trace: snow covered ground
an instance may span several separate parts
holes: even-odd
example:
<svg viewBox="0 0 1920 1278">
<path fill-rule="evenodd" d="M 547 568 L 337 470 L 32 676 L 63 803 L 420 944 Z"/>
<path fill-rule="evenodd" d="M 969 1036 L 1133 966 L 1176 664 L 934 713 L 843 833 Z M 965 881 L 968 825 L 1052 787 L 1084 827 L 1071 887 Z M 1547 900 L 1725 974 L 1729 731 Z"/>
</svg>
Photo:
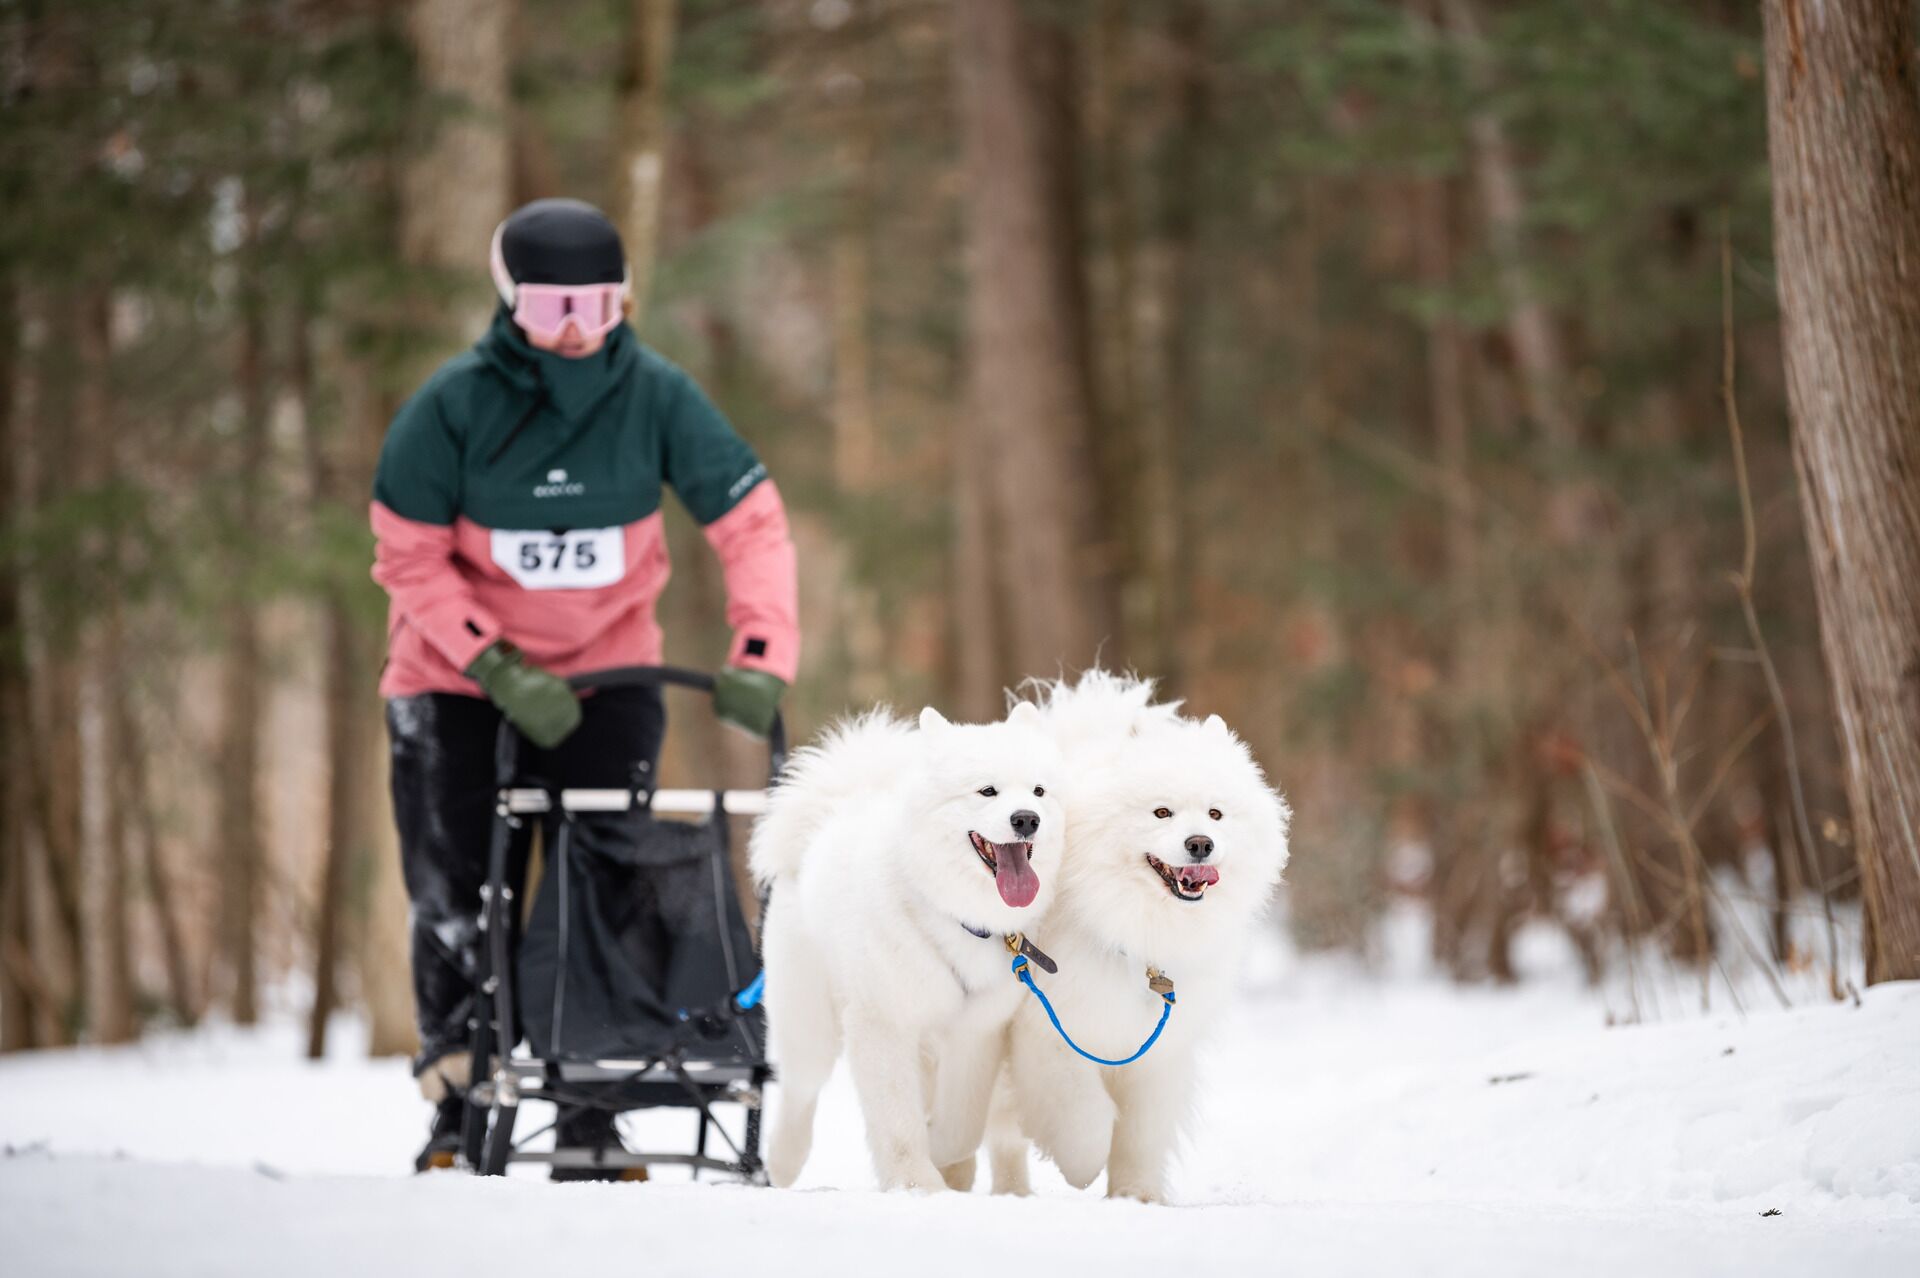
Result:
<svg viewBox="0 0 1920 1278">
<path fill-rule="evenodd" d="M 292 1029 L 210 1030 L 124 1049 L 41 1054 L 0 1062 L 0 1272 L 24 1274 L 417 1274 L 470 1266 L 563 1273 L 617 1266 L 661 1274 L 970 1274 L 1008 1269 L 1074 1273 L 1535 1274 L 1920 1274 L 1920 985 L 1877 987 L 1852 1004 L 1769 1010 L 1680 1014 L 1654 1025 L 1607 1029 L 1604 1004 L 1553 975 L 1509 991 L 1465 990 L 1404 973 L 1365 981 L 1339 962 L 1298 962 L 1276 945 L 1254 963 L 1239 1017 L 1208 1062 L 1200 1124 L 1175 1181 L 1179 1207 L 1155 1208 L 1075 1193 L 1044 1168 L 1033 1200 L 885 1195 L 872 1191 L 853 1095 L 841 1077 L 822 1106 L 819 1147 L 798 1192 L 688 1183 L 665 1172 L 649 1186 L 550 1185 L 531 1174 L 498 1181 L 405 1175 L 425 1118 L 400 1062 L 366 1062 L 346 1021 L 333 1060 L 304 1064 Z M 685 1144 L 691 1118 L 659 1113 L 633 1124 L 639 1141 Z"/>
</svg>

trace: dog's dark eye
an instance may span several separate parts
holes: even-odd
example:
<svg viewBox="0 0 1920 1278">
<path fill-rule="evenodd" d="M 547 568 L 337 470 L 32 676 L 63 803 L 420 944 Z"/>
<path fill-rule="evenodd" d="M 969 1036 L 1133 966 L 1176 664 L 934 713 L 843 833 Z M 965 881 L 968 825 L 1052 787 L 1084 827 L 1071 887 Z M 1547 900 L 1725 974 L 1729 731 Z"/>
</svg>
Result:
<svg viewBox="0 0 1920 1278">
<path fill-rule="evenodd" d="M 979 789 L 977 793 L 984 797 L 995 797 L 998 793 L 997 788 L 992 785 L 988 785 Z"/>
<path fill-rule="evenodd" d="M 1217 821 L 1222 819 L 1222 813 L 1218 808 L 1209 809 L 1208 814 L 1211 819 Z"/>
<path fill-rule="evenodd" d="M 1044 797 L 1045 793 L 1045 787 L 1041 785 L 1036 785 L 1033 789 L 1034 796 L 1039 797 Z"/>
<path fill-rule="evenodd" d="M 1165 807 L 1159 807 L 1154 810 L 1154 815 L 1159 819 L 1165 820 L 1171 818 L 1172 814 L 1171 810 Z"/>
</svg>

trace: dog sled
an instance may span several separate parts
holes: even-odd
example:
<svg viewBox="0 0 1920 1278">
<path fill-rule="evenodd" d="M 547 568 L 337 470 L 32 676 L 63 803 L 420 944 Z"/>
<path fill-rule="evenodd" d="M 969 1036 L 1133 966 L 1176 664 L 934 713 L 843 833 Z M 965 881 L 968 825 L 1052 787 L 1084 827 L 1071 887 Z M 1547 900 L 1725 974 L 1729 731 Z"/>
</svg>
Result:
<svg viewBox="0 0 1920 1278">
<path fill-rule="evenodd" d="M 462 1138 L 463 1164 L 475 1174 L 502 1175 L 516 1162 L 546 1163 L 557 1169 L 625 1169 L 669 1165 L 765 1184 L 760 1148 L 762 1099 L 773 1074 L 766 1057 L 757 947 L 744 917 L 729 860 L 729 821 L 765 812 L 767 790 L 659 790 L 641 768 L 623 789 L 566 789 L 522 772 L 520 733 L 503 721 L 496 743 L 494 822 L 481 904 L 483 937 L 475 990 L 470 1079 Z M 617 1115 L 639 1109 L 683 1108 L 695 1122 L 689 1150 L 565 1147 L 555 1123 L 555 1148 L 534 1148 L 547 1129 L 517 1135 L 518 1111 L 529 1100 Z M 514 831 L 530 820 L 549 821 L 544 872 L 524 924 L 507 875 Z M 715 680 L 705 673 L 669 667 L 633 667 L 575 676 L 576 690 L 674 685 L 712 694 Z M 777 717 L 769 735 L 769 780 L 785 764 L 785 729 Z"/>
</svg>

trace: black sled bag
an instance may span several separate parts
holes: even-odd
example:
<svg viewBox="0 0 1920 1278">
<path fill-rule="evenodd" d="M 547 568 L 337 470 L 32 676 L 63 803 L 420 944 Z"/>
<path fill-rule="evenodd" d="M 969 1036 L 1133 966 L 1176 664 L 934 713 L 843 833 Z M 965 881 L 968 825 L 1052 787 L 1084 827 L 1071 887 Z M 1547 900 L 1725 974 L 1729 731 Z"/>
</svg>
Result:
<svg viewBox="0 0 1920 1278">
<path fill-rule="evenodd" d="M 727 818 L 717 803 L 710 818 L 699 824 L 655 818 L 643 810 L 615 813 L 577 813 L 559 822 L 518 955 L 517 974 L 525 1034 L 537 1058 L 552 1060 L 649 1059 L 677 1043 L 691 1060 L 757 1063 L 765 1037 L 759 1008 L 744 1015 L 717 1041 L 696 1036 L 682 1025 L 681 1012 L 716 1008 L 752 980 L 760 968 L 729 869 Z"/>
</svg>

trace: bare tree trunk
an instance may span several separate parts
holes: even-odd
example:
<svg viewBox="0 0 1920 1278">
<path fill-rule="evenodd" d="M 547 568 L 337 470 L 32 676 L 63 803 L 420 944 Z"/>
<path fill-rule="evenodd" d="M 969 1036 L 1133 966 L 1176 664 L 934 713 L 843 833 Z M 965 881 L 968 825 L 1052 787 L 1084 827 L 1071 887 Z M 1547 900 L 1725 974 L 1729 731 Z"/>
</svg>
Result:
<svg viewBox="0 0 1920 1278">
<path fill-rule="evenodd" d="M 12 282 L 0 275 L 0 1053 L 38 1046 L 33 982 L 28 972 L 33 950 L 30 915 L 27 821 L 29 752 L 24 619 L 21 608 L 21 567 L 15 545 L 16 521 L 22 497 L 16 465 L 19 449 L 14 430 L 19 332 Z"/>
<path fill-rule="evenodd" d="M 1578 443 L 1578 424 L 1566 396 L 1566 358 L 1551 315 L 1530 280 L 1524 261 L 1525 200 L 1503 121 L 1489 110 L 1479 110 L 1467 120 L 1471 167 L 1487 224 L 1492 251 L 1507 306 L 1507 329 L 1521 373 L 1529 410 L 1550 448 L 1569 449 Z M 1482 35 L 1476 0 L 1440 0 L 1446 24 L 1468 44 L 1468 64 L 1478 78 L 1485 80 L 1484 55 L 1476 51 Z"/>
<path fill-rule="evenodd" d="M 840 214 L 835 221 L 832 261 L 833 364 L 833 458 L 836 487 L 843 498 L 864 500 L 880 481 L 880 442 L 873 400 L 872 321 L 872 269 L 874 161 L 876 146 L 874 41 L 861 41 L 836 67 L 851 86 L 837 151 L 843 191 Z M 887 639 L 878 584 L 854 568 L 848 571 L 837 598 L 838 630 L 848 658 L 848 690 L 857 705 L 881 701 L 888 696 Z M 856 3 L 851 21 L 864 26 L 864 3 Z"/>
<path fill-rule="evenodd" d="M 618 155 L 615 174 L 615 215 L 632 274 L 633 316 L 636 326 L 644 314 L 656 258 L 668 140 L 667 99 L 677 0 L 626 0 L 626 14 L 617 102 Z"/>
<path fill-rule="evenodd" d="M 171 876 L 165 864 L 164 844 L 151 785 L 147 748 L 138 720 L 129 703 L 127 719 L 120 734 L 126 745 L 127 799 L 134 813 L 135 833 L 141 849 L 143 871 L 161 945 L 169 1002 L 179 1024 L 190 1026 L 198 1021 L 202 1009 L 191 979 L 187 946 L 176 908 Z"/>
<path fill-rule="evenodd" d="M 1167 147 L 1166 181 L 1159 198 L 1161 248 L 1165 258 L 1165 300 L 1160 318 L 1163 377 L 1161 411 L 1144 414 L 1138 423 L 1139 511 L 1143 526 L 1145 575 L 1152 601 L 1148 650 L 1156 664 L 1150 668 L 1175 692 L 1182 690 L 1188 646 L 1180 635 L 1189 618 L 1189 590 L 1192 573 L 1188 555 L 1194 540 L 1184 497 L 1187 475 L 1181 460 L 1190 454 L 1201 423 L 1201 385 L 1199 357 L 1205 301 L 1199 223 L 1212 109 L 1206 7 L 1202 0 L 1180 0 L 1169 9 L 1168 34 L 1174 57 L 1174 115 Z"/>
<path fill-rule="evenodd" d="M 1088 329 L 1077 235 L 1071 46 L 1065 29 L 1025 19 L 1019 0 L 965 0 L 954 5 L 954 52 L 966 195 L 969 377 L 966 410 L 989 443 L 995 466 L 986 495 L 1015 674 L 1045 674 L 1093 660 L 1100 642 L 1114 636 L 1118 614 L 1112 549 L 1103 542 L 1094 448 Z"/>
<path fill-rule="evenodd" d="M 371 780 L 361 731 L 374 674 L 361 655 L 362 638 L 344 588 L 335 582 L 318 602 L 322 617 L 323 683 L 322 694 L 327 759 L 326 830 L 314 928 L 314 996 L 309 1015 L 307 1053 L 310 1059 L 324 1058 L 329 1019 L 339 1005 L 348 873 L 366 845 L 366 796 Z M 353 501 L 342 482 L 344 468 L 329 463 L 314 411 L 311 327 L 304 310 L 294 323 L 292 381 L 301 406 L 309 489 L 317 514 L 344 507 Z"/>
<path fill-rule="evenodd" d="M 356 624 L 343 600 L 331 596 L 323 603 L 325 660 L 323 696 L 328 764 L 326 838 L 315 927 L 314 999 L 309 1016 L 307 1053 L 312 1060 L 324 1057 L 329 1017 L 338 1006 L 344 906 L 349 870 L 364 842 L 365 816 L 363 798 L 368 784 L 355 722 L 366 715 L 360 704 L 368 692 L 369 672 L 358 659 Z"/>
<path fill-rule="evenodd" d="M 220 766 L 217 837 L 220 868 L 219 949 L 228 1004 L 237 1024 L 254 1024 L 259 1012 L 257 925 L 262 905 L 266 840 L 259 794 L 264 678 L 264 658 L 258 611 L 252 595 L 252 570 L 260 533 L 268 475 L 270 401 L 264 302 L 251 284 L 243 286 L 239 359 L 236 376 L 241 402 L 239 453 L 231 478 L 234 519 L 230 533 L 234 538 L 224 617 L 223 719 L 218 750 Z M 256 230 L 249 215 L 249 237 Z"/>
<path fill-rule="evenodd" d="M 1867 981 L 1920 978 L 1920 589 L 1920 323 L 1920 67 L 1907 0 L 1855 0 L 1847 4 L 1766 0 L 1764 11 L 1775 236 L 1787 378 L 1802 503 L 1812 555 L 1824 649 L 1840 725 L 1867 922 Z"/>
<path fill-rule="evenodd" d="M 51 930 L 33 956 L 53 1019 L 45 1031 L 57 1042 L 71 1042 L 84 1027 L 89 955 L 85 946 L 81 883 L 84 834 L 82 812 L 84 763 L 80 732 L 82 669 L 80 650 L 82 604 L 75 598 L 70 563 L 57 552 L 44 552 L 33 574 L 37 621 L 41 629 L 37 675 L 29 678 L 29 697 L 36 699 L 32 716 L 34 820 L 51 900 Z M 69 447 L 73 414 L 80 411 L 69 395 L 52 393 L 61 371 L 49 365 L 70 356 L 79 339 L 80 316 L 73 299 L 56 299 L 47 309 L 51 332 L 39 354 L 42 365 L 35 429 L 35 504 L 43 508 L 65 501 L 75 477 L 52 461 Z"/>
<path fill-rule="evenodd" d="M 1158 657 L 1147 658 L 1154 634 L 1155 603 L 1147 573 L 1146 519 L 1138 517 L 1148 480 L 1141 454 L 1140 430 L 1153 415 L 1142 403 L 1140 312 L 1143 289 L 1140 215 L 1131 166 L 1131 137 L 1143 127 L 1132 107 L 1133 32 L 1127 0 L 1096 0 L 1083 40 L 1084 91 L 1081 124 L 1091 180 L 1085 203 L 1087 238 L 1088 343 L 1095 429 L 1091 435 L 1100 512 L 1129 512 L 1129 517 L 1101 521 L 1113 561 L 1120 646 L 1132 663 L 1157 673 Z"/>
<path fill-rule="evenodd" d="M 405 262 L 416 267 L 439 268 L 454 291 L 432 290 L 430 304 L 439 312 L 433 318 L 465 335 L 483 328 L 494 304 L 480 267 L 495 228 L 505 215 L 512 186 L 508 97 L 512 6 L 493 0 L 413 0 L 407 19 L 420 89 L 429 101 L 446 98 L 457 105 L 436 127 L 428 144 L 409 156 L 401 175 L 400 249 Z"/>
<path fill-rule="evenodd" d="M 101 851 L 101 1001 L 95 1029 L 95 1040 L 111 1044 L 131 1041 L 139 1034 L 136 1013 L 138 998 L 131 948 L 132 881 L 130 869 L 137 832 L 137 796 L 132 788 L 133 756 L 140 746 L 133 734 L 131 692 L 123 680 L 130 654 L 123 609 L 116 597 L 107 607 L 103 630 L 101 667 L 107 711 L 107 813 Z"/>
<path fill-rule="evenodd" d="M 372 840 L 371 885 L 365 925 L 358 949 L 358 984 L 369 1020 L 368 1055 L 376 1057 L 413 1055 L 419 1044 L 409 965 L 408 905 L 401 873 L 397 838 L 388 803 L 378 805 L 385 821 L 379 825 Z M 378 733 L 369 731 L 360 738 L 367 747 L 378 750 L 384 745 Z"/>
<path fill-rule="evenodd" d="M 413 1055 L 419 1044 L 410 972 L 408 908 L 386 768 L 375 764 L 386 757 L 387 743 L 382 713 L 375 694 L 377 633 L 355 632 L 355 641 L 366 653 L 350 706 L 334 707 L 329 695 L 329 753 L 339 747 L 361 763 L 365 851 L 357 878 L 366 884 L 352 951 L 358 991 L 368 1017 L 368 1054 L 377 1057 Z M 348 394 L 343 413 L 348 432 L 340 487 L 360 495 L 370 491 L 381 439 L 397 403 L 379 391 L 371 368 L 362 360 L 349 362 L 344 380 Z M 332 737 L 336 707 L 346 713 L 347 740 L 343 745 Z M 347 821 L 329 812 L 330 833 L 337 819 L 344 829 Z M 336 797 L 329 774 L 330 802 Z"/>
<path fill-rule="evenodd" d="M 1479 722 L 1488 698 L 1488 649 L 1495 620 L 1480 605 L 1480 557 L 1473 507 L 1466 387 L 1469 353 L 1460 324 L 1445 312 L 1430 319 L 1426 335 L 1427 397 L 1435 460 L 1444 486 L 1441 519 L 1447 599 L 1446 659 L 1450 668 L 1446 695 L 1436 699 L 1435 737 L 1458 769 L 1460 797 L 1433 822 L 1433 957 L 1457 974 L 1470 970 L 1469 943 L 1475 918 L 1475 886 L 1499 857 L 1502 844 L 1494 827 L 1487 747 Z M 1416 194 L 1415 249 L 1420 279 L 1428 289 L 1443 290 L 1454 282 L 1456 225 L 1449 182 L 1436 179 L 1422 183 Z"/>
<path fill-rule="evenodd" d="M 451 98 L 460 109 L 401 163 L 398 240 L 407 266 L 438 275 L 448 288 L 420 288 L 410 310 L 417 322 L 445 336 L 444 349 L 482 329 L 495 303 L 479 268 L 494 229 L 507 212 L 512 186 L 509 80 L 514 6 L 483 0 L 414 0 L 407 11 L 407 32 L 415 54 L 418 88 L 426 98 Z M 371 1024 L 369 1053 L 378 1056 L 410 1053 L 418 1043 L 408 973 L 407 909 L 389 803 L 381 799 L 368 823 L 375 851 L 366 926 L 358 948 L 358 973 Z M 348 420 L 360 423 L 351 457 L 355 483 L 370 483 L 374 456 L 394 404 L 376 389 L 371 369 L 358 368 L 353 376 L 357 402 Z M 372 716 L 353 718 L 360 753 L 378 751 L 381 739 Z"/>
<path fill-rule="evenodd" d="M 89 1031 L 94 1041 L 124 1043 L 136 1037 L 134 980 L 131 961 L 128 853 L 131 832 L 125 792 L 126 744 L 119 733 L 127 712 L 125 616 L 121 593 L 125 554 L 123 532 L 111 522 L 97 533 L 106 578 L 99 583 L 99 626 L 84 641 L 73 645 L 90 668 L 84 680 L 97 686 L 106 708 L 104 741 L 93 740 L 89 771 L 105 779 L 92 793 L 101 819 L 91 841 L 97 873 L 89 931 L 92 950 Z M 75 348 L 78 382 L 75 413 L 71 423 L 73 470 L 84 488 L 98 492 L 122 479 L 126 441 L 114 430 L 110 392 L 110 298 L 104 289 L 90 288 L 81 293 Z"/>
<path fill-rule="evenodd" d="M 537 199 L 566 195 L 553 140 L 541 117 L 526 106 L 517 95 L 512 95 L 510 110 L 510 206 L 517 207 Z M 524 0 L 501 0 L 511 9 L 508 21 L 508 49 L 525 48 L 530 37 L 528 7 Z M 545 18 L 548 12 L 544 7 L 538 16 Z"/>
<path fill-rule="evenodd" d="M 948 593 L 949 633 L 952 637 L 954 690 L 959 712 L 969 720 L 989 721 L 1000 717 L 1004 671 L 1009 667 L 1002 624 L 1003 608 L 993 571 L 996 530 L 991 524 L 987 491 L 994 478 L 984 429 L 962 411 L 953 431 L 952 482 L 956 522 L 950 589 Z"/>
</svg>

